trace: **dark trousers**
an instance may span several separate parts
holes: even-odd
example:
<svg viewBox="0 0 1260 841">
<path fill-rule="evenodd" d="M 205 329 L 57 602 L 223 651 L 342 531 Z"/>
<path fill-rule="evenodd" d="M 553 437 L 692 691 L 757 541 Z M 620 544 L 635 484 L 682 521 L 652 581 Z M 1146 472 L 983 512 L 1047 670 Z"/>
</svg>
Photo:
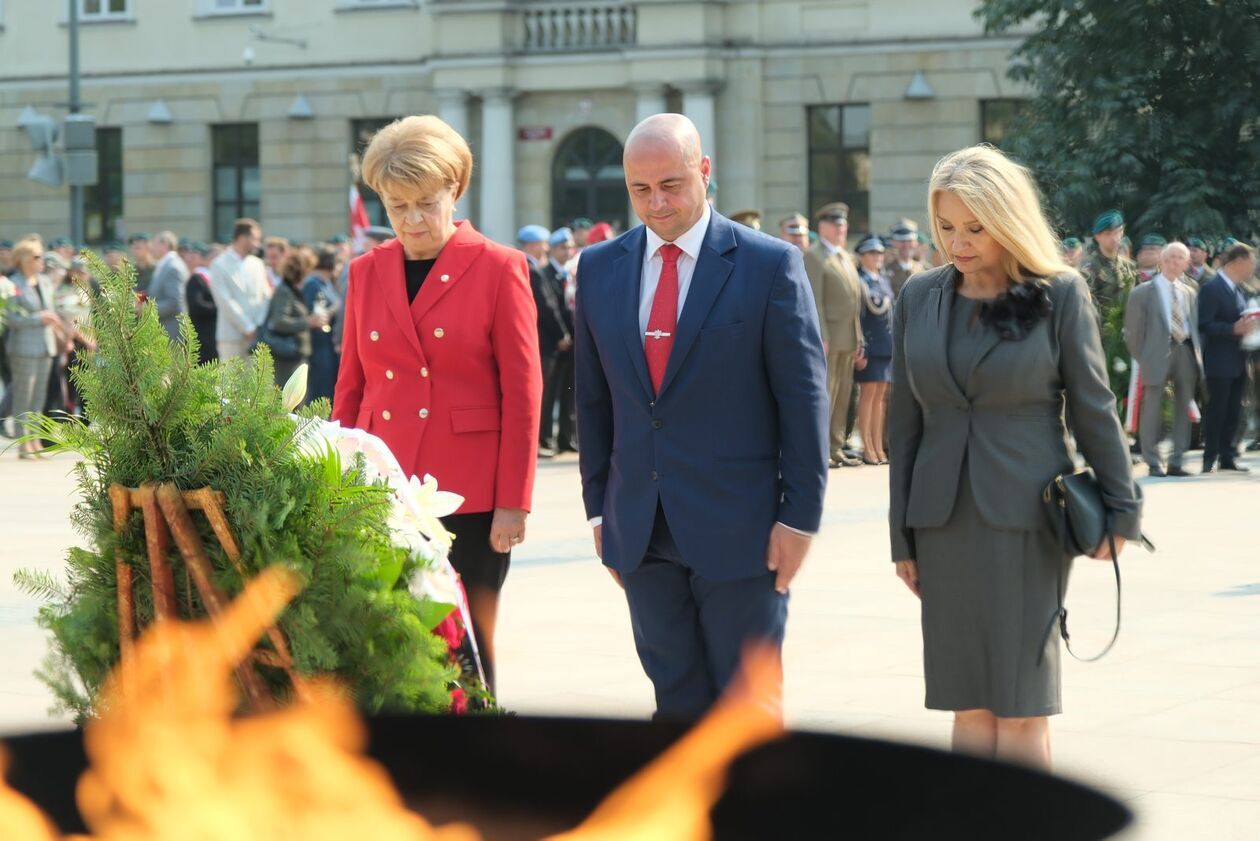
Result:
<svg viewBox="0 0 1260 841">
<path fill-rule="evenodd" d="M 781 647 L 787 618 L 788 596 L 774 591 L 774 573 L 732 581 L 715 581 L 701 577 L 687 566 L 676 544 L 660 507 L 643 565 L 622 577 L 630 610 L 633 633 L 640 660 L 655 689 L 658 718 L 694 719 L 702 715 L 716 700 L 735 675 L 746 643 L 764 641 Z"/>
<path fill-rule="evenodd" d="M 573 352 L 569 351 L 559 355 L 556 374 L 559 410 L 558 429 L 556 443 L 559 450 L 575 450 L 576 436 L 575 369 Z"/>
<path fill-rule="evenodd" d="M 490 546 L 489 541 L 494 512 L 476 512 L 464 514 L 454 514 L 440 519 L 444 527 L 456 536 L 449 554 L 449 560 L 460 577 L 468 599 L 473 628 L 471 632 L 476 641 L 487 687 L 493 695 L 495 687 L 494 636 L 499 596 L 508 573 L 511 553 L 499 553 Z"/>
<path fill-rule="evenodd" d="M 1207 377 L 1207 383 L 1209 399 L 1204 416 L 1204 451 L 1203 464 L 1205 470 L 1215 467 L 1219 458 L 1221 464 L 1231 464 L 1236 458 L 1235 440 L 1240 418 L 1242 400 L 1246 379 L 1245 375 L 1232 378 Z"/>
<path fill-rule="evenodd" d="M 561 355 L 553 354 L 541 356 L 542 380 L 542 392 L 539 443 L 541 447 L 552 449 L 556 448 L 555 431 L 555 413 L 560 383 L 559 375 L 561 364 Z"/>
</svg>

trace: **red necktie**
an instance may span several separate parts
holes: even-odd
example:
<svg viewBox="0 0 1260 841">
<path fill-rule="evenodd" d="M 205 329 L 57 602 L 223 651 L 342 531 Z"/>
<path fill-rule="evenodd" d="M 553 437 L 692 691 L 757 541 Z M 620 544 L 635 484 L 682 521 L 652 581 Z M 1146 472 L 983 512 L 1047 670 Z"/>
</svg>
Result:
<svg viewBox="0 0 1260 841">
<path fill-rule="evenodd" d="M 660 276 L 653 300 L 645 337 L 645 354 L 654 391 L 659 393 L 673 345 L 676 330 L 679 290 L 677 262 L 682 253 L 678 246 L 666 243 L 658 250 L 663 262 Z"/>
</svg>

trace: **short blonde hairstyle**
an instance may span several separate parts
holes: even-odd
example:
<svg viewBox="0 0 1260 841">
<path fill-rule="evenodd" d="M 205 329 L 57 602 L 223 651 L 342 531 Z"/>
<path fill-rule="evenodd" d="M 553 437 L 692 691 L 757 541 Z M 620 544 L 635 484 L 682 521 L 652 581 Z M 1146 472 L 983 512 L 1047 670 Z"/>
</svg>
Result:
<svg viewBox="0 0 1260 841">
<path fill-rule="evenodd" d="M 946 237 L 942 234 L 937 208 L 939 195 L 946 192 L 954 194 L 965 204 L 984 228 L 1005 250 L 1003 267 L 1011 281 L 1020 282 L 1075 271 L 1062 259 L 1059 242 L 1046 219 L 1037 187 L 1029 171 L 992 146 L 977 145 L 954 152 L 941 159 L 934 168 L 930 180 L 928 205 L 933 238 L 938 249 L 947 262 L 953 262 Z"/>
<path fill-rule="evenodd" d="M 21 271 L 25 261 L 35 257 L 41 257 L 44 253 L 43 241 L 38 236 L 29 236 L 16 243 L 12 251 L 11 258 L 14 267 Z"/>
<path fill-rule="evenodd" d="M 435 193 L 447 185 L 454 185 L 456 200 L 464 194 L 470 181 L 473 165 L 472 153 L 465 139 L 445 122 L 434 115 L 407 117 L 393 122 L 380 129 L 371 139 L 362 159 L 362 176 L 365 183 L 379 193 L 394 187 L 417 190 L 426 194 Z"/>
</svg>

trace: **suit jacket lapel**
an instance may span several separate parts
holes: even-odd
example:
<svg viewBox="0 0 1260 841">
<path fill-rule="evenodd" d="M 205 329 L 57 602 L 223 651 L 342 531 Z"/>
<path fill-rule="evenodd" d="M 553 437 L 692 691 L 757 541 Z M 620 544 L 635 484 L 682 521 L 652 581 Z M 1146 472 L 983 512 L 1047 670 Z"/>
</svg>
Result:
<svg viewBox="0 0 1260 841">
<path fill-rule="evenodd" d="M 455 232 L 440 252 L 432 270 L 409 308 L 413 325 L 418 325 L 425 314 L 436 305 L 439 300 L 457 285 L 463 275 L 485 248 L 485 241 L 475 230 L 470 222 L 465 220 L 458 223 Z"/>
<path fill-rule="evenodd" d="M 966 400 L 961 384 L 955 380 L 948 362 L 948 347 L 951 318 L 955 293 L 954 286 L 957 270 L 944 272 L 941 280 L 932 291 L 929 303 L 929 319 L 935 311 L 935 328 L 932 332 L 932 344 L 929 363 L 936 369 L 937 378 L 944 383 L 954 396 L 960 400 Z"/>
<path fill-rule="evenodd" d="M 405 257 L 400 240 L 394 239 L 377 248 L 373 253 L 373 265 L 380 293 L 381 300 L 401 331 L 418 355 L 423 356 L 415 325 L 412 320 L 407 296 L 403 261 Z"/>
<path fill-rule="evenodd" d="M 642 225 L 624 237 L 622 244 L 623 252 L 614 262 L 613 275 L 619 285 L 620 306 L 617 314 L 620 320 L 620 328 L 631 364 L 649 400 L 655 399 L 644 353 L 644 338 L 639 321 L 639 311 L 646 232 Z"/>
<path fill-rule="evenodd" d="M 729 222 L 714 211 L 711 218 L 692 277 L 682 312 L 679 317 L 674 343 L 662 382 L 660 394 L 666 391 L 689 353 L 708 314 L 734 268 L 734 262 L 724 255 L 738 247 Z"/>
</svg>

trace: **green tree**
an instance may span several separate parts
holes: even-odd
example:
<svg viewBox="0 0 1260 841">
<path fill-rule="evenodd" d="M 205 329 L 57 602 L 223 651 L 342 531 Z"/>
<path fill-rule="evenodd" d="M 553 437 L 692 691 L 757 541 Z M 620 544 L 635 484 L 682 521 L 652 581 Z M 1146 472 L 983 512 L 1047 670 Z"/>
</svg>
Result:
<svg viewBox="0 0 1260 841">
<path fill-rule="evenodd" d="M 1188 235 L 1253 237 L 1260 229 L 1260 0 L 981 0 L 976 14 L 990 34 L 1033 31 L 1013 54 L 1008 76 L 1030 84 L 1035 94 L 1016 121 L 1006 147 L 1036 173 L 1056 222 L 1064 232 L 1086 231 L 1096 213 L 1111 206 L 1121 208 L 1132 230 Z"/>
</svg>

